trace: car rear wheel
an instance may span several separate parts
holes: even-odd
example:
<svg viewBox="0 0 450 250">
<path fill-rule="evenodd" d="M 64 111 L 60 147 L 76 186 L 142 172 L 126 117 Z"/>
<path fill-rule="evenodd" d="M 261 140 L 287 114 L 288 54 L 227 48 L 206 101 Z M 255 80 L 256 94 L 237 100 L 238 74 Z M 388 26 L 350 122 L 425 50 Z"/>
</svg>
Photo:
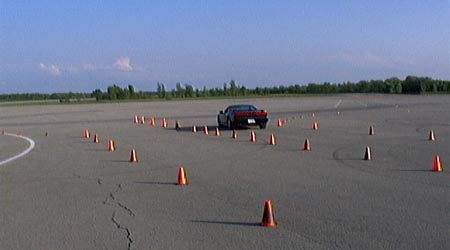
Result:
<svg viewBox="0 0 450 250">
<path fill-rule="evenodd" d="M 267 125 L 267 123 L 260 123 L 259 126 L 261 129 L 265 129 Z"/>
</svg>

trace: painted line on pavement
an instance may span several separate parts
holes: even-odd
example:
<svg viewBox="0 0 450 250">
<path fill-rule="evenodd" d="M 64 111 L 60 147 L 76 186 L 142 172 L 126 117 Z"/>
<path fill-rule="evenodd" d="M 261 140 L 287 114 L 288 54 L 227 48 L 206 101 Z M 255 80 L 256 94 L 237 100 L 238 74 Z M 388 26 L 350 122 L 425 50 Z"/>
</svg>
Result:
<svg viewBox="0 0 450 250">
<path fill-rule="evenodd" d="M 13 134 L 9 133 L 5 133 L 4 135 L 9 136 L 11 136 L 23 139 L 28 141 L 30 145 L 29 146 L 26 150 L 14 156 L 0 162 L 0 166 L 8 163 L 18 159 L 24 156 L 30 152 L 35 146 L 35 142 L 31 139 L 27 137 L 20 135 Z"/>
</svg>

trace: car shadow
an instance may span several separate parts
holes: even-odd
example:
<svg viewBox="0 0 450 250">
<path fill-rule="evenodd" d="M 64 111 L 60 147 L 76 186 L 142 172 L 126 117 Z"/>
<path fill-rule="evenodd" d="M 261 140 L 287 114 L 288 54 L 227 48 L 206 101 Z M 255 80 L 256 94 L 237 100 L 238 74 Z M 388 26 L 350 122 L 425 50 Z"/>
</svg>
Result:
<svg viewBox="0 0 450 250">
<path fill-rule="evenodd" d="M 169 130 L 180 132 L 188 132 L 193 133 L 193 126 L 181 126 L 178 128 L 173 128 L 175 127 L 167 128 Z M 196 132 L 203 132 L 205 127 L 207 128 L 209 133 L 212 132 L 214 132 L 217 127 L 218 129 L 218 126 L 214 125 L 208 125 L 204 126 L 195 126 L 196 128 Z M 220 128 L 221 132 L 223 129 L 224 128 Z"/>
</svg>

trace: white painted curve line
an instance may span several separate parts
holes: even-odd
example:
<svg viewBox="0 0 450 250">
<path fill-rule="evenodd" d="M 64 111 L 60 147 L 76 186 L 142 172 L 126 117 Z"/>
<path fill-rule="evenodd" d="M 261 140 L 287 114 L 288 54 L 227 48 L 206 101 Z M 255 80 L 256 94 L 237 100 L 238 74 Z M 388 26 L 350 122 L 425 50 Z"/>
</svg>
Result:
<svg viewBox="0 0 450 250">
<path fill-rule="evenodd" d="M 19 135 L 12 134 L 10 133 L 6 133 L 3 135 L 11 136 L 23 139 L 28 141 L 30 145 L 26 150 L 14 156 L 0 162 L 0 166 L 10 162 L 18 159 L 24 156 L 30 152 L 35 146 L 35 142 L 31 139 L 27 137 Z"/>
<path fill-rule="evenodd" d="M 342 103 L 342 99 L 340 99 L 334 106 L 334 108 L 338 108 L 341 103 Z"/>
</svg>

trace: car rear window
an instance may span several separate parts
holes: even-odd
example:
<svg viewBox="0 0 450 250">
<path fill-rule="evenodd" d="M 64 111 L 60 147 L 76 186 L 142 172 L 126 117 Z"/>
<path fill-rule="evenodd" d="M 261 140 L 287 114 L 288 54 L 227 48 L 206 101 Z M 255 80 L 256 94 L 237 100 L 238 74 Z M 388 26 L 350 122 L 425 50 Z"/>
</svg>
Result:
<svg viewBox="0 0 450 250">
<path fill-rule="evenodd" d="M 253 106 L 239 106 L 232 108 L 236 111 L 256 111 L 257 109 Z"/>
</svg>

